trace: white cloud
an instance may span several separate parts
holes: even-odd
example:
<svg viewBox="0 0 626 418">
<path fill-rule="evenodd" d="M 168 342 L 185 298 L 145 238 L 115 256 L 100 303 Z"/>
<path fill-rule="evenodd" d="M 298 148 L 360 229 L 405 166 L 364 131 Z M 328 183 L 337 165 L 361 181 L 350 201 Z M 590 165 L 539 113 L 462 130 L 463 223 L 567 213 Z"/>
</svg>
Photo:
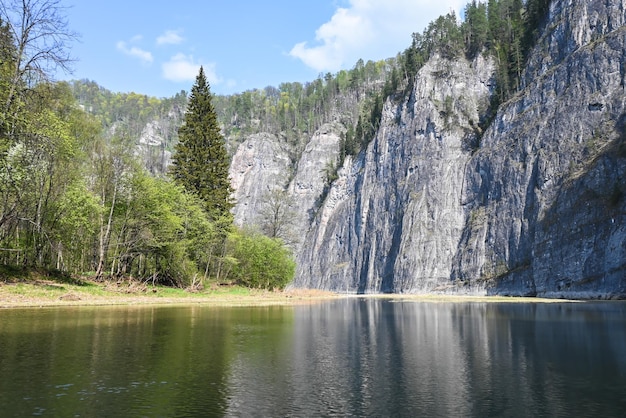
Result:
<svg viewBox="0 0 626 418">
<path fill-rule="evenodd" d="M 454 10 L 458 14 L 468 0 L 349 0 L 349 6 L 345 8 L 338 8 L 332 18 L 317 29 L 315 36 L 316 44 L 311 46 L 306 42 L 300 42 L 293 47 L 288 54 L 301 60 L 308 66 L 318 71 L 337 71 L 342 68 L 351 67 L 360 58 L 365 60 L 390 58 L 410 45 L 412 32 L 421 32 L 428 24 L 439 16 Z"/>
<path fill-rule="evenodd" d="M 200 66 L 202 65 L 207 79 L 211 84 L 218 84 L 222 80 L 217 76 L 215 64 L 211 63 L 202 63 L 196 62 L 192 56 L 179 53 L 170 58 L 170 60 L 162 64 L 162 74 L 165 79 L 176 82 L 193 82 L 198 75 Z"/>
<path fill-rule="evenodd" d="M 185 40 L 179 33 L 179 31 L 172 30 L 168 30 L 156 39 L 157 45 L 174 45 L 179 44 Z"/>
<path fill-rule="evenodd" d="M 130 46 L 124 41 L 119 41 L 116 45 L 117 49 L 129 56 L 137 58 L 145 64 L 151 64 L 154 60 L 152 55 L 150 51 L 143 50 L 135 46 Z M 135 41 L 141 39 L 136 36 L 132 39 Z"/>
<path fill-rule="evenodd" d="M 322 25 L 316 32 L 316 40 L 323 44 L 309 48 L 306 42 L 297 43 L 289 53 L 293 56 L 299 58 L 308 66 L 318 70 L 338 70 L 343 63 L 345 56 L 352 50 L 359 49 L 360 45 L 371 42 L 372 33 L 370 20 L 345 8 L 339 8 L 329 22 Z"/>
</svg>

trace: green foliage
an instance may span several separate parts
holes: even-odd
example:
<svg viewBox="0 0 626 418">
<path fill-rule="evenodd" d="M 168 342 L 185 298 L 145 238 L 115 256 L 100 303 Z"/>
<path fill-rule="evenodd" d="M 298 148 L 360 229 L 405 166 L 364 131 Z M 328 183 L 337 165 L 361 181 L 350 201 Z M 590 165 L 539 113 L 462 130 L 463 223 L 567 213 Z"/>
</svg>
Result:
<svg viewBox="0 0 626 418">
<path fill-rule="evenodd" d="M 455 14 L 452 12 L 446 15 L 438 17 L 435 21 L 431 22 L 424 32 L 422 47 L 426 49 L 426 55 L 429 57 L 438 52 L 443 58 L 453 59 L 459 56 L 463 50 L 462 33 Z"/>
<path fill-rule="evenodd" d="M 102 208 L 96 195 L 89 191 L 83 180 L 78 179 L 75 183 L 71 184 L 54 204 L 58 220 L 55 224 L 52 234 L 57 246 L 58 256 L 61 260 L 59 267 L 64 266 L 73 273 L 80 273 L 82 269 L 86 267 L 93 238 L 97 233 L 98 220 L 102 213 Z"/>
<path fill-rule="evenodd" d="M 215 238 L 214 227 L 206 215 L 198 198 L 185 192 L 182 188 L 169 180 L 156 178 L 139 169 L 135 169 L 130 172 L 129 183 L 123 187 L 127 189 L 117 198 L 116 208 L 113 212 L 112 232 L 105 249 L 105 270 L 115 277 L 124 276 L 131 276 L 157 283 L 184 287 L 201 284 L 206 278 L 204 272 L 208 270 L 209 252 Z M 111 208 L 106 208 L 103 212 L 108 212 Z"/>
<path fill-rule="evenodd" d="M 335 162 L 331 160 L 332 161 L 328 161 L 322 171 L 324 175 L 326 185 L 328 186 L 334 182 L 338 177 L 338 167 Z"/>
<path fill-rule="evenodd" d="M 229 237 L 229 244 L 232 248 L 232 252 L 236 261 L 231 274 L 238 283 L 254 288 L 273 289 L 282 289 L 293 279 L 295 272 L 295 264 L 289 251 L 283 244 L 281 240 L 274 238 L 270 238 L 260 234 L 248 231 L 235 231 Z"/>
<path fill-rule="evenodd" d="M 411 46 L 405 50 L 398 60 L 398 65 L 404 77 L 404 81 L 407 91 L 412 88 L 416 74 L 431 56 L 438 54 L 443 57 L 449 59 L 454 59 L 460 56 L 465 49 L 463 38 L 464 28 L 459 25 L 455 14 L 452 12 L 448 14 L 441 16 L 429 24 L 422 34 L 417 33 L 413 33 Z M 391 86 L 397 83 L 392 79 Z"/>
<path fill-rule="evenodd" d="M 7 136 L 7 145 L 6 152 L 0 155 L 0 180 L 2 184 L 0 191 L 0 246 L 14 250 L 8 254 L 13 261 L 31 265 L 39 265 L 53 260 L 53 252 L 59 254 L 54 238 L 59 216 L 56 203 L 64 196 L 66 191 L 80 175 L 81 139 L 72 128 L 72 124 L 83 120 L 72 108 L 73 99 L 63 84 L 52 85 L 43 83 L 32 88 L 33 100 L 25 101 L 18 115 L 19 123 L 14 124 Z"/>
<path fill-rule="evenodd" d="M 173 151 L 174 145 L 178 140 L 178 134 L 177 130 L 188 101 L 186 91 L 181 91 L 171 98 L 163 98 L 159 99 L 134 93 L 114 93 L 89 80 L 77 80 L 70 83 L 71 91 L 81 108 L 99 122 L 104 129 L 103 133 L 105 137 L 116 135 L 127 139 L 131 145 L 135 145 L 137 140 L 142 134 L 147 125 L 150 124 L 161 141 L 161 146 L 151 146 L 146 149 L 147 155 L 143 156 L 146 168 L 151 172 L 161 174 L 165 172 L 164 162 L 166 153 Z"/>
<path fill-rule="evenodd" d="M 489 39 L 489 26 L 487 16 L 487 4 L 483 2 L 479 2 L 472 0 L 472 2 L 467 4 L 465 10 L 465 19 L 462 30 L 464 34 L 466 55 L 470 60 L 482 53 Z"/>
<path fill-rule="evenodd" d="M 545 21 L 548 15 L 551 0 L 526 0 L 525 11 L 525 30 L 524 43 L 527 47 L 526 55 L 528 52 L 529 46 L 534 45 L 539 36 L 540 30 L 545 24 Z"/>
<path fill-rule="evenodd" d="M 183 287 L 200 282 L 210 273 L 208 265 L 215 258 L 210 251 L 215 240 L 214 228 L 198 199 L 170 181 L 151 177 L 132 161 L 132 150 L 124 132 L 119 136 L 107 138 L 101 135 L 102 124 L 79 108 L 67 83 L 40 83 L 33 87 L 30 94 L 23 97 L 15 123 L 3 131 L 5 148 L 0 157 L 0 263 L 37 268 L 49 268 L 75 273 L 96 270 L 101 278 L 127 276 Z"/>
<path fill-rule="evenodd" d="M 12 130 L 12 126 L 14 122 L 15 112 L 13 108 L 14 102 L 10 99 L 11 89 L 11 80 L 14 80 L 15 67 L 17 60 L 17 52 L 10 26 L 0 18 L 0 103 L 1 109 L 0 116 L 0 153 L 4 152 L 8 146 L 8 136 Z"/>
<path fill-rule="evenodd" d="M 122 225 L 117 236 L 114 257 L 118 264 L 117 273 L 123 275 L 133 273 L 133 264 L 138 256 L 143 259 L 138 260 L 136 275 L 146 277 L 146 269 L 151 272 L 151 276 L 162 283 L 182 284 L 186 278 L 195 273 L 190 267 L 191 263 L 187 263 L 184 241 L 179 239 L 183 229 L 183 222 L 177 211 L 177 199 L 181 198 L 181 191 L 169 182 L 156 179 L 143 173 L 136 173 L 133 177 L 131 185 L 132 189 L 132 198 L 125 202 L 123 209 L 125 214 Z"/>
<path fill-rule="evenodd" d="M 352 125 L 350 125 L 347 130 L 343 137 L 342 149 L 345 155 L 355 155 L 359 152 L 356 136 L 354 129 Z"/>
<path fill-rule="evenodd" d="M 364 63 L 361 59 L 352 70 L 343 70 L 334 75 L 329 73 L 323 74 L 311 82 L 303 83 L 281 83 L 277 88 L 269 86 L 263 89 L 256 89 L 229 96 L 214 96 L 214 104 L 219 119 L 223 124 L 224 135 L 235 141 L 243 141 L 246 135 L 262 132 L 278 132 L 292 144 L 298 146 L 325 123 L 340 120 L 347 124 L 355 124 L 359 111 L 361 99 L 380 90 L 382 85 L 394 66 L 392 58 L 391 62 L 381 61 Z"/>
<path fill-rule="evenodd" d="M 172 164 L 171 174 L 174 180 L 189 192 L 195 194 L 204 202 L 206 211 L 212 219 L 228 216 L 233 205 L 231 198 L 232 191 L 228 175 L 230 161 L 226 150 L 224 137 L 222 136 L 213 104 L 209 85 L 201 67 L 193 87 L 183 125 L 179 129 L 179 141 L 175 148 Z"/>
<path fill-rule="evenodd" d="M 426 49 L 423 44 L 424 35 L 417 33 L 413 33 L 411 46 L 404 51 L 400 58 L 399 66 L 401 67 L 405 82 L 407 86 L 407 90 L 413 87 L 414 80 L 419 70 L 424 64 L 428 58 Z"/>
<path fill-rule="evenodd" d="M 363 106 L 356 126 L 355 135 L 356 140 L 359 145 L 359 151 L 365 148 L 367 145 L 375 136 L 381 121 L 383 106 L 384 104 L 382 94 L 379 93 L 374 95 L 367 100 Z M 344 151 L 347 153 L 347 149 Z"/>
<path fill-rule="evenodd" d="M 488 121 L 492 118 L 500 104 L 509 99 L 520 87 L 522 71 L 527 61 L 530 52 L 534 46 L 549 10 L 550 0 L 527 0 L 524 5 L 523 0 L 489 0 L 487 7 L 488 33 L 487 46 L 490 54 L 494 56 L 496 63 L 496 88 L 491 101 L 491 115 L 488 115 Z"/>
<path fill-rule="evenodd" d="M 473 0 L 465 6 L 464 22 L 459 25 L 453 13 L 440 17 L 429 24 L 422 34 L 414 33 L 411 46 L 404 51 L 396 62 L 401 71 L 407 90 L 412 87 L 415 76 L 424 63 L 435 53 L 449 59 L 454 59 L 464 53 L 470 60 L 482 53 L 488 53 L 496 59 L 496 87 L 492 100 L 492 116 L 501 103 L 505 101 L 519 88 L 522 70 L 543 26 L 549 9 L 550 0 L 490 0 L 486 2 Z M 384 91 L 384 98 L 394 93 L 396 82 L 390 79 Z"/>
</svg>

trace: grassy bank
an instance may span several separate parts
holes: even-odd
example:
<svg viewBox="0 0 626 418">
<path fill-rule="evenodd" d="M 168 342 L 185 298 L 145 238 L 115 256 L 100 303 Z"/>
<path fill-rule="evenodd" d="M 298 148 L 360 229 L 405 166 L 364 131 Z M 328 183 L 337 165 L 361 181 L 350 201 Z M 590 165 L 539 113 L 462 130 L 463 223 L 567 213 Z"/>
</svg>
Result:
<svg viewBox="0 0 626 418">
<path fill-rule="evenodd" d="M 272 291 L 253 289 L 234 285 L 224 286 L 215 284 L 198 291 L 152 285 L 128 279 L 116 281 L 96 282 L 87 278 L 77 278 L 53 271 L 26 270 L 0 266 L 0 308 L 62 306 L 91 305 L 175 304 L 209 304 L 219 306 L 244 306 L 310 303 L 343 297 L 385 298 L 400 302 L 482 302 L 537 303 L 564 302 L 564 300 L 518 297 L 490 296 L 470 296 L 431 294 L 402 294 L 342 295 L 326 291 L 297 289 L 284 291 Z"/>
<path fill-rule="evenodd" d="M 233 285 L 226 286 L 212 285 L 203 290 L 193 291 L 177 288 L 152 285 L 128 279 L 116 281 L 96 282 L 87 278 L 75 278 L 61 273 L 46 271 L 17 269 L 3 266 L 0 269 L 0 308 L 87 305 L 161 304 L 191 304 L 208 303 L 216 305 L 259 305 L 305 303 L 337 297 L 334 293 L 311 290 L 273 291 L 259 290 Z"/>
</svg>

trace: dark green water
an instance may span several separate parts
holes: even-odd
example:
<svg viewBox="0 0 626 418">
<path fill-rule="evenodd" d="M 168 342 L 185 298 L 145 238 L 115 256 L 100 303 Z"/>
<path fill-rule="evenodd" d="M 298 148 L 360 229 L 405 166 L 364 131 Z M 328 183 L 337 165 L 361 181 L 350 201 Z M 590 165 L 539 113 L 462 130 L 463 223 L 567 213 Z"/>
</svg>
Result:
<svg viewBox="0 0 626 418">
<path fill-rule="evenodd" d="M 180 416 L 443 416 L 505 416 L 626 416 L 626 304 L 621 302 L 540 304 L 430 303 L 348 299 L 308 306 L 240 308 L 182 307 L 119 307 L 0 310 L 0 416 L 118 417 L 123 416 L 173 417 Z"/>
</svg>

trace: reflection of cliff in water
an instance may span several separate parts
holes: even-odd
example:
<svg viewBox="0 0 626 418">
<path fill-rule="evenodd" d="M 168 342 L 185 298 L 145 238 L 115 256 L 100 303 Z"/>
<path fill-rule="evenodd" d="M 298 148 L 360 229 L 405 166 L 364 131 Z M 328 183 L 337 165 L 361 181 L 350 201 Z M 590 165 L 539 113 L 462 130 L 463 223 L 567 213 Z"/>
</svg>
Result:
<svg viewBox="0 0 626 418">
<path fill-rule="evenodd" d="M 49 415 L 54 416 L 359 416 L 623 416 L 626 399 L 626 302 L 552 304 L 398 302 L 354 297 L 305 306 L 219 308 L 208 306 L 174 307 L 116 307 L 0 310 L 0 401 L 3 416 Z"/>
<path fill-rule="evenodd" d="M 355 414 L 401 416 L 409 411 L 415 416 L 509 416 L 519 414 L 548 415 L 570 411 L 588 415 L 611 415 L 618 406 L 615 395 L 626 390 L 626 304 L 591 304 L 429 303 L 368 300 L 345 300 L 331 304 L 297 309 L 293 344 L 302 347 L 294 350 L 292 386 L 307 394 L 310 403 L 321 404 L 331 396 L 338 413 L 355 410 Z"/>
</svg>

